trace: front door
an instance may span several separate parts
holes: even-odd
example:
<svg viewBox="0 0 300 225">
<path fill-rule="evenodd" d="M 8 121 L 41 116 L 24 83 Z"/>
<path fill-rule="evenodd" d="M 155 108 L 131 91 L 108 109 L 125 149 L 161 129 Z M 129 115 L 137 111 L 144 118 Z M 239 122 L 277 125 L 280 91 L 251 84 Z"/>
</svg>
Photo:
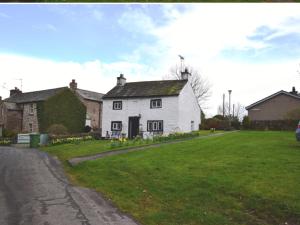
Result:
<svg viewBox="0 0 300 225">
<path fill-rule="evenodd" d="M 129 117 L 129 121 L 128 125 L 129 123 L 128 130 L 128 138 L 131 139 L 135 138 L 139 133 L 139 119 L 141 118 L 137 117 Z"/>
</svg>

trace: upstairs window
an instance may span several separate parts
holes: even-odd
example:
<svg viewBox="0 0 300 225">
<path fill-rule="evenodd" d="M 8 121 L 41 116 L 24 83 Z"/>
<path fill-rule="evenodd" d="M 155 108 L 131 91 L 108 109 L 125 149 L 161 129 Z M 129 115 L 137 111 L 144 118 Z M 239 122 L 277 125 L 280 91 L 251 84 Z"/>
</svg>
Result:
<svg viewBox="0 0 300 225">
<path fill-rule="evenodd" d="M 29 107 L 29 114 L 33 115 L 34 113 L 34 104 L 30 104 Z"/>
<path fill-rule="evenodd" d="M 122 122 L 120 121 L 112 121 L 111 124 L 111 131 L 121 131 L 122 129 Z"/>
<path fill-rule="evenodd" d="M 163 120 L 149 120 L 151 121 L 147 121 L 147 131 L 151 132 L 162 131 L 163 131 Z"/>
<path fill-rule="evenodd" d="M 113 110 L 122 110 L 122 101 L 113 101 Z"/>
<path fill-rule="evenodd" d="M 150 102 L 150 108 L 162 108 L 162 100 L 160 99 L 152 99 Z"/>
<path fill-rule="evenodd" d="M 31 123 L 29 123 L 29 132 L 33 132 L 33 124 Z"/>
</svg>

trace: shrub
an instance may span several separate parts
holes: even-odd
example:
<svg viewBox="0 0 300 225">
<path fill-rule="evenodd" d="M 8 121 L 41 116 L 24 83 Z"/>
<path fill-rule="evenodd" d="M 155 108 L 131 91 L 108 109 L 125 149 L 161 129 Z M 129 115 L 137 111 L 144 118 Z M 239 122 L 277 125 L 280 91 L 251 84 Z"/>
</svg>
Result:
<svg viewBox="0 0 300 225">
<path fill-rule="evenodd" d="M 244 116 L 242 121 L 242 125 L 243 129 L 249 129 L 250 127 L 250 120 L 249 116 Z"/>
<path fill-rule="evenodd" d="M 67 129 L 64 125 L 60 124 L 54 124 L 50 126 L 47 130 L 47 132 L 51 135 L 64 135 L 68 134 L 68 130 Z"/>
<path fill-rule="evenodd" d="M 13 138 L 17 136 L 17 133 L 13 131 L 5 129 L 3 129 L 3 137 L 9 138 Z"/>
</svg>

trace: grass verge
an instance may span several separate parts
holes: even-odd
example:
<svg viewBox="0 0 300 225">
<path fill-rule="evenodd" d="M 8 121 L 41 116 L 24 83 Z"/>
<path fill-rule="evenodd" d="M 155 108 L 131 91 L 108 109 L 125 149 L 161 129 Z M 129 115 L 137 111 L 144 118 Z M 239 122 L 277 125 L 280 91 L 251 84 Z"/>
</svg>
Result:
<svg viewBox="0 0 300 225">
<path fill-rule="evenodd" d="M 67 171 L 76 183 L 95 189 L 114 201 L 122 210 L 131 214 L 144 225 L 186 225 L 245 224 L 258 225 L 291 224 L 296 225 L 300 224 L 300 144 L 295 141 L 294 132 L 239 132 L 216 137 L 211 137 L 204 139 L 195 139 L 179 143 L 164 145 L 145 151 L 110 157 L 82 163 L 72 168 L 68 167 Z"/>
</svg>

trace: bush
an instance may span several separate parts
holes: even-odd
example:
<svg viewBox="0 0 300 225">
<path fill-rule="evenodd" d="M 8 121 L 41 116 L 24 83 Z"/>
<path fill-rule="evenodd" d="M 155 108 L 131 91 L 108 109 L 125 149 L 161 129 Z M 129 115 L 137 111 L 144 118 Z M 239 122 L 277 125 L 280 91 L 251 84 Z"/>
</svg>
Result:
<svg viewBox="0 0 300 225">
<path fill-rule="evenodd" d="M 51 135 L 64 135 L 68 134 L 68 130 L 67 129 L 64 125 L 60 124 L 54 124 L 50 126 L 47 130 L 47 132 Z"/>
<path fill-rule="evenodd" d="M 3 129 L 3 137 L 9 138 L 13 138 L 17 136 L 17 133 L 13 131 L 5 129 Z"/>
<path fill-rule="evenodd" d="M 250 129 L 250 120 L 249 116 L 244 116 L 242 121 L 242 125 L 243 129 Z"/>
</svg>

